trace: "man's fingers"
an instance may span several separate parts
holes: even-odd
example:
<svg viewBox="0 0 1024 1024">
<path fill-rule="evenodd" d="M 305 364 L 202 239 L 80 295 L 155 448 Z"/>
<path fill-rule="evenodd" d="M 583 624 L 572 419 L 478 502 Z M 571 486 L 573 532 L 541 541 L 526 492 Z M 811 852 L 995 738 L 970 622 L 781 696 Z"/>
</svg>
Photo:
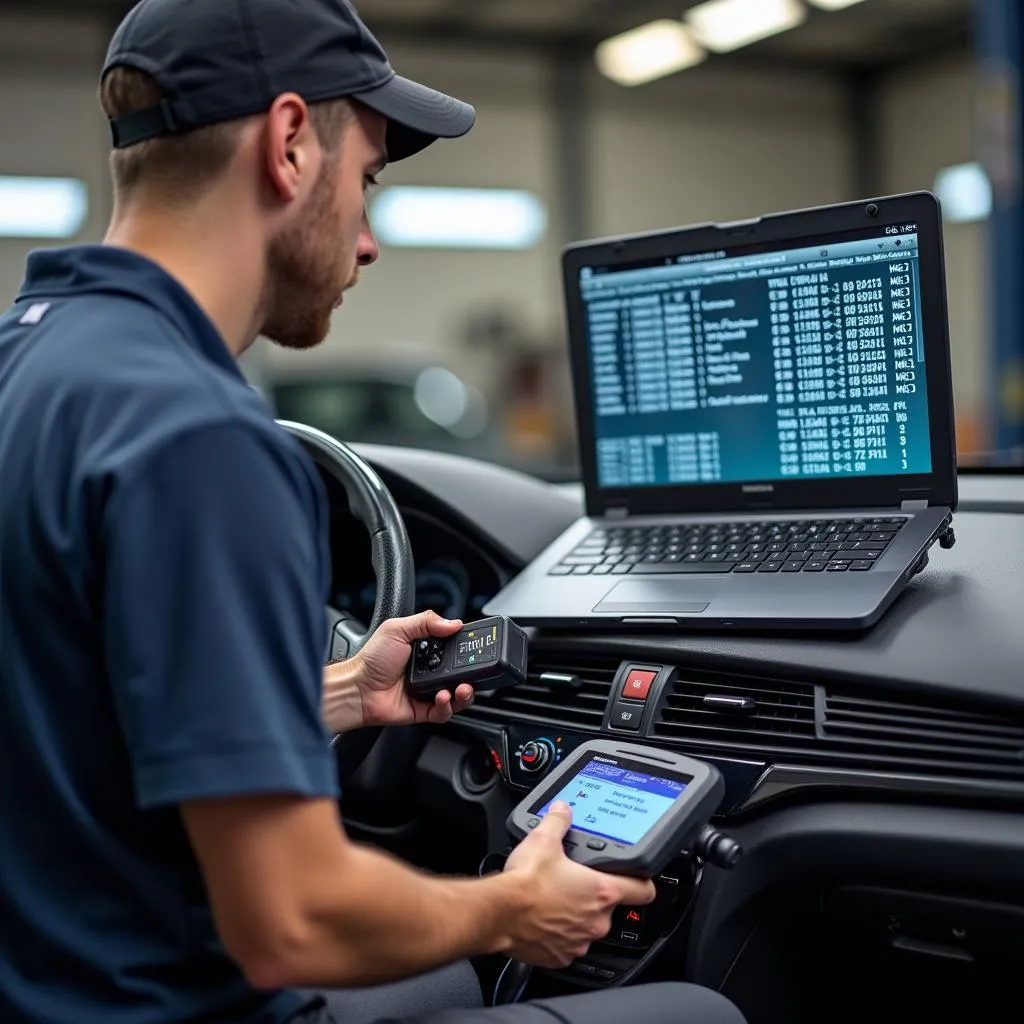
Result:
<svg viewBox="0 0 1024 1024">
<path fill-rule="evenodd" d="M 463 683 L 456 689 L 454 699 L 450 691 L 441 691 L 435 696 L 434 703 L 430 710 L 430 720 L 438 724 L 443 724 L 447 722 L 455 715 L 467 709 L 472 705 L 474 697 L 473 687 Z"/>
<path fill-rule="evenodd" d="M 654 883 L 648 880 L 621 878 L 621 904 L 632 906 L 639 906 L 646 905 L 654 901 L 657 893 Z"/>
<path fill-rule="evenodd" d="M 452 704 L 451 696 L 448 691 L 441 691 L 435 697 L 434 704 L 431 710 L 431 719 L 437 723 L 442 724 L 448 721 L 454 713 L 454 708 Z"/>
<path fill-rule="evenodd" d="M 449 620 L 442 617 L 434 611 L 427 611 L 414 616 L 392 620 L 384 625 L 401 640 L 407 643 L 433 636 L 440 637 L 447 637 L 458 631 L 462 625 L 461 620 Z"/>
<path fill-rule="evenodd" d="M 430 635 L 440 637 L 446 637 L 451 635 L 461 629 L 463 624 L 461 620 L 450 620 L 443 617 L 435 612 L 431 612 L 424 613 L 426 621 L 425 628 L 427 631 L 426 635 Z"/>
<path fill-rule="evenodd" d="M 553 803 L 541 823 L 534 831 L 534 835 L 542 835 L 549 841 L 554 841 L 561 844 L 572 823 L 572 815 L 571 810 L 567 804 L 561 801 Z"/>
</svg>

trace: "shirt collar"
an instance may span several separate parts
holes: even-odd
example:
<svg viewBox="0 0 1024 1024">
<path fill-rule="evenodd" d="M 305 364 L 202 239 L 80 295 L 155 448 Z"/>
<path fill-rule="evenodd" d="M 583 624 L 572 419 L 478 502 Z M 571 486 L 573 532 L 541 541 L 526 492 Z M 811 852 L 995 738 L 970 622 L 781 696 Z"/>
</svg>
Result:
<svg viewBox="0 0 1024 1024">
<path fill-rule="evenodd" d="M 155 262 L 130 250 L 107 245 L 86 245 L 65 248 L 33 251 L 28 258 L 26 276 L 18 300 L 101 294 L 125 296 L 141 300 L 171 320 L 185 340 L 207 359 L 241 377 L 242 373 L 217 329 L 184 286 Z"/>
</svg>

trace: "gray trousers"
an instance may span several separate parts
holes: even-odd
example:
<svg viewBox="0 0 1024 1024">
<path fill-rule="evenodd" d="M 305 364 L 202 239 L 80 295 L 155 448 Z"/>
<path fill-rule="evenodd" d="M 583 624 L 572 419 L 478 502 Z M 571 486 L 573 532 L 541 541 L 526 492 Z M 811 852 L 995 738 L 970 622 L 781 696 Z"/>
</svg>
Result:
<svg viewBox="0 0 1024 1024">
<path fill-rule="evenodd" d="M 733 1004 L 716 992 L 690 984 L 664 983 L 612 989 L 493 1008 L 485 1008 L 475 973 L 468 963 L 462 963 L 413 979 L 374 988 L 324 993 L 325 1005 L 297 1020 L 294 1024 L 623 1024 L 628 1021 L 639 1021 L 645 1024 L 745 1024 L 744 1018 Z"/>
</svg>

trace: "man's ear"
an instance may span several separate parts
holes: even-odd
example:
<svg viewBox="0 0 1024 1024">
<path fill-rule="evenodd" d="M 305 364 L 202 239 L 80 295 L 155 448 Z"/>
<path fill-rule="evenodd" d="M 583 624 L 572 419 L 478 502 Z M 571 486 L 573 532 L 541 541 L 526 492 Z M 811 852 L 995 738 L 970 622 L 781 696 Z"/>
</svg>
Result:
<svg viewBox="0 0 1024 1024">
<path fill-rule="evenodd" d="M 265 123 L 264 154 L 268 180 L 275 196 L 284 202 L 291 202 L 298 195 L 315 159 L 317 143 L 307 104 L 297 94 L 285 94 L 277 98 L 267 114 Z"/>
</svg>

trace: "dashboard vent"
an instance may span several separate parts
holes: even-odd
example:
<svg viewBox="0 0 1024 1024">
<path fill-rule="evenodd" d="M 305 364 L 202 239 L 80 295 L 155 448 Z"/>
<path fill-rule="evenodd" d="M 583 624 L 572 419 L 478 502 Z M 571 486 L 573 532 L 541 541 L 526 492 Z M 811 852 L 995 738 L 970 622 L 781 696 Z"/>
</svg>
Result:
<svg viewBox="0 0 1024 1024">
<path fill-rule="evenodd" d="M 949 703 L 903 696 L 899 700 L 877 699 L 862 693 L 835 690 L 825 693 L 822 733 L 829 749 L 875 766 L 929 774 L 1003 778 L 1009 780 L 1024 780 L 1024 716 L 1005 713 L 987 713 L 955 706 Z"/>
<path fill-rule="evenodd" d="M 813 685 L 727 674 L 697 672 L 683 669 L 666 689 L 651 738 L 684 742 L 689 746 L 743 755 L 807 750 L 815 744 L 815 691 Z"/>
<path fill-rule="evenodd" d="M 527 681 L 523 685 L 479 694 L 471 710 L 462 715 L 504 724 L 511 721 L 570 727 L 585 731 L 600 731 L 616 673 L 620 665 L 619 659 L 606 656 L 532 650 Z"/>
</svg>

